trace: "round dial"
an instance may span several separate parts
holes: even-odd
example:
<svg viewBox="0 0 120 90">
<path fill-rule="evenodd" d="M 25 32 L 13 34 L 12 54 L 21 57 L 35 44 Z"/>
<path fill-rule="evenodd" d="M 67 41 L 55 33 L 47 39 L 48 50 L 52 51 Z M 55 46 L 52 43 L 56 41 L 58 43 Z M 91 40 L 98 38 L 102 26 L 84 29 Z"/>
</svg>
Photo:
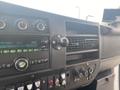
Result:
<svg viewBox="0 0 120 90">
<path fill-rule="evenodd" d="M 46 24 L 39 22 L 38 24 L 37 22 L 36 28 L 40 31 L 44 31 L 46 28 Z"/>
<path fill-rule="evenodd" d="M 17 22 L 17 26 L 19 30 L 27 30 L 28 26 L 28 23 L 24 20 L 20 20 Z"/>
<path fill-rule="evenodd" d="M 0 30 L 4 29 L 6 26 L 6 22 L 4 20 L 0 20 Z"/>
<path fill-rule="evenodd" d="M 96 64 L 92 64 L 88 66 L 89 68 L 88 67 L 88 72 L 91 74 L 93 74 L 96 68 Z"/>
<path fill-rule="evenodd" d="M 26 71 L 24 70 L 28 69 L 29 65 L 29 63 L 27 59 L 25 58 L 20 58 L 16 60 L 15 63 L 15 68 L 20 71 Z"/>
<path fill-rule="evenodd" d="M 64 47 L 68 46 L 69 42 L 68 38 L 64 37 L 66 36 L 57 35 L 53 38 L 52 43 L 53 47 L 58 50 L 59 50 L 63 47 Z"/>
</svg>

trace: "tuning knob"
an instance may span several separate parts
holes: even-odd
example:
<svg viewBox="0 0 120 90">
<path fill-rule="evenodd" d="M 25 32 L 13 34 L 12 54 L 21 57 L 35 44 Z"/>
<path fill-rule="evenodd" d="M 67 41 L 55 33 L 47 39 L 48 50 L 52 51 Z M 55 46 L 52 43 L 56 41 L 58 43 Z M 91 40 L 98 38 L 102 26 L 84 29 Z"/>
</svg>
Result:
<svg viewBox="0 0 120 90">
<path fill-rule="evenodd" d="M 52 44 L 55 49 L 59 50 L 63 47 L 64 47 L 68 46 L 69 42 L 68 38 L 64 36 L 58 35 L 54 37 L 52 41 Z"/>
<path fill-rule="evenodd" d="M 26 20 L 21 20 L 23 19 L 17 21 L 17 26 L 19 30 L 27 30 L 28 28 L 28 24 Z"/>
<path fill-rule="evenodd" d="M 6 22 L 4 20 L 0 20 L 0 30 L 3 30 L 6 26 Z"/>
<path fill-rule="evenodd" d="M 88 77 L 89 76 L 89 72 L 87 70 L 83 71 L 83 73 L 84 77 Z"/>
<path fill-rule="evenodd" d="M 46 28 L 46 24 L 40 23 L 41 22 L 37 23 L 36 28 L 40 31 L 44 31 Z"/>
<path fill-rule="evenodd" d="M 20 58 L 16 60 L 15 63 L 15 68 L 19 71 L 26 71 L 24 70 L 28 69 L 29 65 L 29 63 L 27 59 L 25 58 Z"/>
</svg>

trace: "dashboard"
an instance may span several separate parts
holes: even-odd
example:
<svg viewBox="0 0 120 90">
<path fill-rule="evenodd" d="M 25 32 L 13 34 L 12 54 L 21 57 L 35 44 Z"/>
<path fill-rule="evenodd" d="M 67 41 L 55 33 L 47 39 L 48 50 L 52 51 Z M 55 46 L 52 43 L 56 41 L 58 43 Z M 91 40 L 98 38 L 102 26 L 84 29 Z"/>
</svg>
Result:
<svg viewBox="0 0 120 90">
<path fill-rule="evenodd" d="M 101 60 L 112 57 L 111 53 L 108 53 L 112 46 L 106 47 L 106 38 L 110 31 L 111 33 L 111 27 L 106 30 L 106 26 L 103 31 L 101 26 L 97 23 L 89 22 L 68 17 L 62 16 L 41 11 L 36 10 L 15 5 L 2 2 L 0 2 L 0 90 L 59 90 L 57 89 L 63 90 L 67 90 L 87 86 L 95 79 L 101 68 Z"/>
</svg>

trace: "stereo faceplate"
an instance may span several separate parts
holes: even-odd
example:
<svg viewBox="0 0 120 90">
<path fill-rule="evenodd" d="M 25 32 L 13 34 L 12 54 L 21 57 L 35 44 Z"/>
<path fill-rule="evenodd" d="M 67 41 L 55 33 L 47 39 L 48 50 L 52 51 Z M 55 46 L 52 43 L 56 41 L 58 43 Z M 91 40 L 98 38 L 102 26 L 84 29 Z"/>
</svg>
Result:
<svg viewBox="0 0 120 90">
<path fill-rule="evenodd" d="M 0 72 L 1 72 L 0 76 L 3 77 L 12 75 L 16 75 L 29 72 L 45 69 L 49 68 L 50 64 L 49 66 L 50 61 L 49 54 L 50 51 L 49 38 L 48 36 L 32 36 L 16 35 L 18 36 L 15 35 L 11 36 L 6 36 L 8 37 L 1 36 L 0 43 L 0 58 L 2 58 L 2 60 L 0 60 Z"/>
</svg>

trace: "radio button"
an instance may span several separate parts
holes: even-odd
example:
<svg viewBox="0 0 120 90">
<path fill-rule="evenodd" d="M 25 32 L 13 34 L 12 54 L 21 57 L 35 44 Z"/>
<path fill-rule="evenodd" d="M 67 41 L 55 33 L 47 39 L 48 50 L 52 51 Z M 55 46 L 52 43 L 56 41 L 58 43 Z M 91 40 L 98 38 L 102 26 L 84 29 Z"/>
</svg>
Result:
<svg viewBox="0 0 120 90">
<path fill-rule="evenodd" d="M 52 88 L 54 84 L 54 81 L 52 80 L 48 80 L 48 84 L 49 88 Z"/>
<path fill-rule="evenodd" d="M 16 89 L 10 88 L 5 89 L 8 90 L 14 90 Z"/>
<path fill-rule="evenodd" d="M 28 84 L 27 87 L 28 90 L 32 90 L 33 86 L 33 84 Z"/>
<path fill-rule="evenodd" d="M 22 52 L 22 49 L 17 49 L 17 52 L 20 53 Z"/>
<path fill-rule="evenodd" d="M 35 65 L 35 61 L 31 61 L 32 66 L 34 63 Z"/>
<path fill-rule="evenodd" d="M 24 86 L 20 86 L 22 87 L 18 87 L 17 90 L 24 90 Z"/>
<path fill-rule="evenodd" d="M 49 76 L 48 79 L 48 88 L 53 88 L 54 86 L 54 81 L 53 76 Z"/>
<path fill-rule="evenodd" d="M 41 83 L 41 81 L 39 80 L 37 81 L 35 81 L 35 85 L 37 88 L 40 87 Z"/>
<path fill-rule="evenodd" d="M 6 66 L 6 64 L 2 64 L 2 68 L 5 68 Z"/>
<path fill-rule="evenodd" d="M 23 52 L 27 52 L 28 50 L 27 49 L 23 49 Z"/>
<path fill-rule="evenodd" d="M 4 50 L 3 52 L 4 54 L 9 53 L 9 50 Z"/>
<path fill-rule="evenodd" d="M 61 80 L 60 78 L 61 85 L 66 86 L 66 73 L 63 73 L 59 76 L 61 76 Z"/>
<path fill-rule="evenodd" d="M 66 86 L 66 80 L 63 80 L 62 83 L 63 86 Z"/>
<path fill-rule="evenodd" d="M 10 53 L 16 53 L 16 50 L 10 50 Z"/>
<path fill-rule="evenodd" d="M 32 51 L 37 52 L 39 51 L 39 49 L 35 49 Z"/>
<path fill-rule="evenodd" d="M 33 49 L 28 49 L 28 52 L 33 52 Z"/>
<path fill-rule="evenodd" d="M 48 90 L 48 84 L 47 81 L 48 83 L 47 79 L 48 81 L 47 77 L 42 77 L 41 80 L 41 90 Z"/>
<path fill-rule="evenodd" d="M 41 63 L 47 63 L 48 62 L 48 58 L 44 59 L 41 59 Z"/>
<path fill-rule="evenodd" d="M 38 64 L 41 64 L 43 62 L 40 60 L 38 60 Z"/>
<path fill-rule="evenodd" d="M 35 64 L 38 64 L 38 60 L 34 60 Z"/>
<path fill-rule="evenodd" d="M 64 73 L 62 73 L 61 76 L 62 79 L 66 79 L 66 74 Z"/>
<path fill-rule="evenodd" d="M 15 87 L 13 86 L 6 88 L 6 90 L 15 90 Z"/>
<path fill-rule="evenodd" d="M 44 61 L 44 63 L 48 62 L 48 58 L 45 58 L 47 59 L 44 59 L 43 63 Z"/>
<path fill-rule="evenodd" d="M 9 68 L 11 67 L 11 64 L 7 64 L 6 67 Z"/>
<path fill-rule="evenodd" d="M 56 78 L 55 81 L 55 86 L 59 87 L 60 86 L 60 82 L 59 78 Z"/>
<path fill-rule="evenodd" d="M 38 90 L 42 90 L 39 88 L 35 89 Z"/>
</svg>

